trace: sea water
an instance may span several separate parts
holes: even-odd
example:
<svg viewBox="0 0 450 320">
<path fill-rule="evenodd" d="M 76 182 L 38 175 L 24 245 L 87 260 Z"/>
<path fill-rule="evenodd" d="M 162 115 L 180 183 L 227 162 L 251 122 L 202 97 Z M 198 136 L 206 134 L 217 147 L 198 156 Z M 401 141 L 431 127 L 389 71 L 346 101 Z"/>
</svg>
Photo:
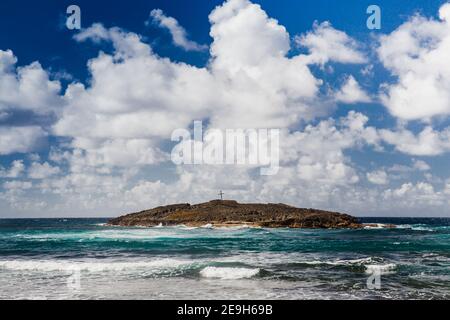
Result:
<svg viewBox="0 0 450 320">
<path fill-rule="evenodd" d="M 142 228 L 111 227 L 106 225 L 107 219 L 0 219 L 0 299 L 450 299 L 450 219 L 440 218 L 396 218 L 366 218 L 361 221 L 378 224 L 361 230 L 280 229 L 239 227 L 219 228 L 208 226 L 196 228 L 183 226 Z M 378 286 L 370 286 L 370 278 L 378 277 Z M 384 228 L 387 223 L 395 224 L 397 228 Z"/>
</svg>

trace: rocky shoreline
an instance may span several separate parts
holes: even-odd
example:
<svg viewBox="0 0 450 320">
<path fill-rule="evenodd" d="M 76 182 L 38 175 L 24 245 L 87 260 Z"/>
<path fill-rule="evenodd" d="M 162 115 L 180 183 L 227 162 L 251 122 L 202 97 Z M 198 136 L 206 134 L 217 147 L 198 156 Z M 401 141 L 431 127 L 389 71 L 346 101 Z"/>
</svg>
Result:
<svg viewBox="0 0 450 320">
<path fill-rule="evenodd" d="M 246 225 L 252 227 L 266 227 L 275 228 L 279 227 L 300 228 L 324 228 L 328 229 L 345 228 L 362 228 L 363 226 L 356 217 L 346 214 L 315 209 L 298 208 L 284 204 L 278 203 L 258 204 L 248 203 L 250 204 L 239 203 L 233 200 L 213 200 L 208 202 L 192 205 L 188 203 L 166 205 L 143 211 L 124 215 L 110 220 L 107 224 L 115 226 L 158 226 L 183 225 L 196 227 L 200 226 L 209 225 L 217 227 L 236 226 Z"/>
</svg>

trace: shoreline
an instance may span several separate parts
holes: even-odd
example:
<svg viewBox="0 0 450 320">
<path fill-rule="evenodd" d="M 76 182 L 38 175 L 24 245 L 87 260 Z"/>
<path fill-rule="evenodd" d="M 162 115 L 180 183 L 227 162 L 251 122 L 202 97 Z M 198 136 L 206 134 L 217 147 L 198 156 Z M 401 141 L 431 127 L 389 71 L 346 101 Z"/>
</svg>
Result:
<svg viewBox="0 0 450 320">
<path fill-rule="evenodd" d="M 216 222 L 211 222 L 206 223 L 200 222 L 189 222 L 178 224 L 168 224 L 164 225 L 160 223 L 161 224 L 149 225 L 131 225 L 133 226 L 116 225 L 108 223 L 103 224 L 103 226 L 110 227 L 120 227 L 125 228 L 129 227 L 136 228 L 150 228 L 173 227 L 203 228 L 207 229 L 210 228 L 251 228 L 258 229 L 262 228 L 273 229 L 278 229 L 282 228 L 291 229 L 323 229 L 327 230 L 346 229 L 356 229 L 354 230 L 363 229 L 396 229 L 399 227 L 395 224 L 373 223 L 361 223 L 361 228 L 304 228 L 284 226 L 273 227 L 269 226 L 262 226 L 257 223 L 251 222 L 241 222 L 237 221 L 223 222 Z"/>
</svg>

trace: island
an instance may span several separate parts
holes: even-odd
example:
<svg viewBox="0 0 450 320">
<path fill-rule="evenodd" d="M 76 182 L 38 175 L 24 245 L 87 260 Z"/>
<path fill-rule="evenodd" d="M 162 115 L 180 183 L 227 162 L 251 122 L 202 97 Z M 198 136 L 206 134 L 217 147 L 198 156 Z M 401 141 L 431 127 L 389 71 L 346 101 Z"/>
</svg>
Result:
<svg viewBox="0 0 450 320">
<path fill-rule="evenodd" d="M 208 202 L 192 205 L 188 203 L 166 205 L 157 207 L 139 212 L 127 214 L 110 220 L 108 224 L 114 226 L 165 226 L 182 225 L 198 227 L 207 225 L 218 227 L 228 227 L 245 225 L 251 227 L 262 227 L 275 228 L 279 227 L 298 228 L 324 228 L 328 229 L 347 228 L 355 229 L 364 227 L 359 222 L 357 218 L 347 214 L 340 213 L 308 208 L 299 208 L 280 203 L 277 204 L 273 203 L 264 204 L 258 203 L 239 203 L 233 200 L 213 200 Z"/>
</svg>

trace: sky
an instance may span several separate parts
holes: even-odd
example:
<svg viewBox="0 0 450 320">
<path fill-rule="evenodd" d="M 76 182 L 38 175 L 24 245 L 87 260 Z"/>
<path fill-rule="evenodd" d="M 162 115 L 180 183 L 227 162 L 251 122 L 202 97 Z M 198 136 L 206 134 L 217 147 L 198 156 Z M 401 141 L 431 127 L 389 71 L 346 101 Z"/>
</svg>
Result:
<svg viewBox="0 0 450 320">
<path fill-rule="evenodd" d="M 246 202 L 272 202 L 344 212 L 358 216 L 450 216 L 450 4 L 445 1 L 281 0 L 173 1 L 41 1 L 37 2 L 4 0 L 0 4 L 0 218 L 45 217 L 107 217 L 176 202 L 197 203 L 217 198 L 220 189 L 226 198 Z M 175 129 L 192 130 L 194 121 L 202 121 L 205 129 L 279 129 L 279 171 L 273 175 L 261 175 L 256 165 L 174 164 L 170 152 L 183 144 L 170 139 Z M 66 8 L 74 3 L 80 8 L 81 29 L 68 29 Z M 381 10 L 379 29 L 369 29 L 367 7 L 375 3 Z"/>
</svg>

